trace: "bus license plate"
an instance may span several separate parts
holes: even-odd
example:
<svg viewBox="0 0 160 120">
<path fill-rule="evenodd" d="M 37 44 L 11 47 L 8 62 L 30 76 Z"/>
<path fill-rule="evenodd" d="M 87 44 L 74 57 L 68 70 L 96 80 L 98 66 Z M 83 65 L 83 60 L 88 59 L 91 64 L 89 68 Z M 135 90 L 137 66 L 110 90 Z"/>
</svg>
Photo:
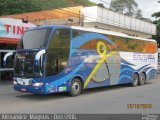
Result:
<svg viewBox="0 0 160 120">
<path fill-rule="evenodd" d="M 26 89 L 24 88 L 21 89 L 22 92 L 26 92 Z"/>
</svg>

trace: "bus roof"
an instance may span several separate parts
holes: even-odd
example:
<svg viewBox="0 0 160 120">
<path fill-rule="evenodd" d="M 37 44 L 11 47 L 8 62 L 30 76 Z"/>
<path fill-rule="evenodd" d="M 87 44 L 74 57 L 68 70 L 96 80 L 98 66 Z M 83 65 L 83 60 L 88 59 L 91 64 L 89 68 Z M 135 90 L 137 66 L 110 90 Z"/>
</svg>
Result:
<svg viewBox="0 0 160 120">
<path fill-rule="evenodd" d="M 95 32 L 103 34 L 111 35 L 116 36 L 129 38 L 143 40 L 148 41 L 150 41 L 157 42 L 153 39 L 148 39 L 137 37 L 128 36 L 128 35 L 122 33 L 110 31 L 98 29 L 92 28 L 88 28 L 82 27 L 72 26 L 72 29 L 81 30 Z"/>
<path fill-rule="evenodd" d="M 45 26 L 40 26 L 29 29 L 30 30 L 32 30 L 42 28 L 71 28 L 76 30 L 80 30 L 84 31 L 93 32 L 104 34 L 116 36 L 128 38 L 135 39 L 143 40 L 148 41 L 150 41 L 157 42 L 153 39 L 148 39 L 137 37 L 128 36 L 128 35 L 122 33 L 110 31 L 98 29 L 93 28 L 89 28 L 77 26 L 72 26 L 58 25 L 43 25 Z"/>
</svg>

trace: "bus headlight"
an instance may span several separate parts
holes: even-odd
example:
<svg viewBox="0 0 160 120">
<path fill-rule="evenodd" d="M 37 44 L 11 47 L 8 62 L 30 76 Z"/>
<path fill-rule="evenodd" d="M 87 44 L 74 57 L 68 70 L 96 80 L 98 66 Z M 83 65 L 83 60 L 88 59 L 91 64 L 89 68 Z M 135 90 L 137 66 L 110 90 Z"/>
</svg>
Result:
<svg viewBox="0 0 160 120">
<path fill-rule="evenodd" d="M 44 84 L 40 82 L 41 83 L 34 83 L 33 86 L 35 87 L 42 86 Z"/>
<path fill-rule="evenodd" d="M 17 85 L 17 81 L 15 79 L 13 82 L 14 85 Z"/>
</svg>

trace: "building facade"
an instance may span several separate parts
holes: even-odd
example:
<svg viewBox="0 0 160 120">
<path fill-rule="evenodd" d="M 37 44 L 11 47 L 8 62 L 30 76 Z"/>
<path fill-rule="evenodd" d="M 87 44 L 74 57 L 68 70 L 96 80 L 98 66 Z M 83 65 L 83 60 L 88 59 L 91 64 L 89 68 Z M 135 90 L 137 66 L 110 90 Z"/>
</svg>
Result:
<svg viewBox="0 0 160 120">
<path fill-rule="evenodd" d="M 75 6 L 77 7 L 72 7 L 57 9 L 48 10 L 44 11 L 33 12 L 20 14 L 6 16 L 2 16 L 2 17 L 6 17 L 18 19 L 26 18 L 31 22 L 37 25 L 54 25 L 52 24 L 64 25 L 81 26 L 85 27 L 101 29 L 111 31 L 118 32 L 126 34 L 130 36 L 146 38 L 152 38 L 152 35 L 156 35 L 156 25 L 149 22 L 144 21 L 133 17 L 129 17 L 129 16 L 114 12 L 105 8 L 98 7 L 98 6 L 89 7 Z"/>
<path fill-rule="evenodd" d="M 114 12 L 110 10 L 96 6 L 92 7 L 86 7 L 82 9 L 82 13 L 84 17 L 83 20 L 84 21 L 83 23 L 84 27 L 92 27 L 100 29 L 104 29 L 106 30 L 113 31 L 117 32 L 124 33 L 130 36 L 146 38 L 152 38 L 152 35 L 156 35 L 156 25 L 149 22 L 144 21 L 133 17 L 129 17 L 129 16 Z"/>
</svg>

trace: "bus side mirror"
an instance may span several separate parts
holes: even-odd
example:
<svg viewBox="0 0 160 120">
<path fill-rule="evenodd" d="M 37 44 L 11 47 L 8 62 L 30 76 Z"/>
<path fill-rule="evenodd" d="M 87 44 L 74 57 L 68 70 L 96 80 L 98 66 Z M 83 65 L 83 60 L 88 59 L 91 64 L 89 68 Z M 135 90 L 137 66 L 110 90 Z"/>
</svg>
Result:
<svg viewBox="0 0 160 120">
<path fill-rule="evenodd" d="M 7 61 L 7 59 L 8 57 L 13 55 L 13 52 L 9 52 L 6 54 L 5 55 L 3 59 L 3 63 L 4 67 L 6 67 Z"/>
<path fill-rule="evenodd" d="M 34 62 L 35 70 L 35 71 L 39 71 L 41 76 L 42 76 L 42 72 L 41 69 L 43 62 L 42 58 L 43 60 L 43 55 L 44 53 L 45 55 L 46 51 L 47 50 L 43 49 L 41 50 L 36 54 Z"/>
<path fill-rule="evenodd" d="M 44 49 L 42 50 L 41 50 L 36 54 L 34 64 L 35 62 L 35 66 L 39 66 L 40 64 L 40 59 L 42 55 L 46 53 L 46 50 Z"/>
</svg>

